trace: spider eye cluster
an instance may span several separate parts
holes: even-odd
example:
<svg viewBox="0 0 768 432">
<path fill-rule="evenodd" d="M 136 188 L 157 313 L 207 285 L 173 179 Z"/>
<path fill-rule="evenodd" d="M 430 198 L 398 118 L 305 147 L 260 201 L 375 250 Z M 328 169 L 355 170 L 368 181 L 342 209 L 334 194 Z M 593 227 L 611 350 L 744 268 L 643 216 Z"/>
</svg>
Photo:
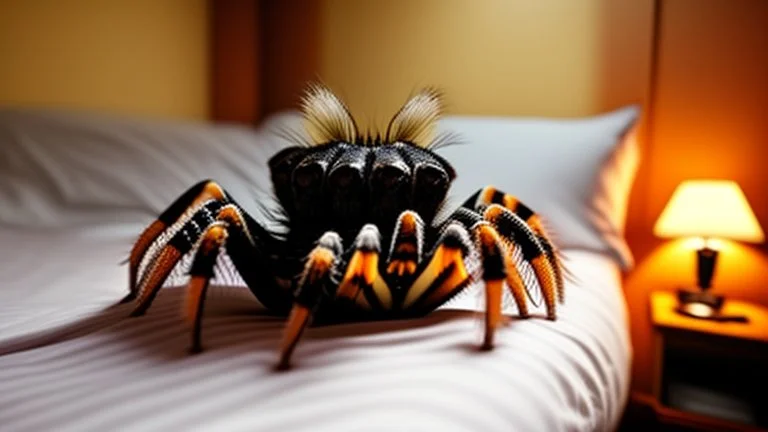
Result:
<svg viewBox="0 0 768 432">
<path fill-rule="evenodd" d="M 425 188 L 441 190 L 443 189 L 447 189 L 449 181 L 447 173 L 441 169 L 432 165 L 426 165 L 417 170 L 415 184 L 415 188 Z"/>
<path fill-rule="evenodd" d="M 345 143 L 331 143 L 323 146 L 305 147 L 294 147 L 283 151 L 270 160 L 273 185 L 277 197 L 291 222 L 303 226 L 312 226 L 321 231 L 331 229 L 356 231 L 366 223 L 373 223 L 385 229 L 394 223 L 398 215 L 405 210 L 414 210 L 426 221 L 432 221 L 444 199 L 454 175 L 449 163 L 430 151 L 410 144 L 400 143 L 372 147 Z"/>
<path fill-rule="evenodd" d="M 405 183 L 407 173 L 399 167 L 393 166 L 382 166 L 376 168 L 373 172 L 371 183 L 379 186 L 385 189 L 391 189 L 396 188 Z"/>
<path fill-rule="evenodd" d="M 308 165 L 298 166 L 293 175 L 293 181 L 297 188 L 306 189 L 320 182 L 323 174 L 322 169 L 318 164 L 306 164 Z"/>
<path fill-rule="evenodd" d="M 360 169 L 349 165 L 342 165 L 344 166 L 335 167 L 329 175 L 328 182 L 330 187 L 335 189 L 346 190 L 362 185 L 363 181 L 363 174 Z"/>
</svg>

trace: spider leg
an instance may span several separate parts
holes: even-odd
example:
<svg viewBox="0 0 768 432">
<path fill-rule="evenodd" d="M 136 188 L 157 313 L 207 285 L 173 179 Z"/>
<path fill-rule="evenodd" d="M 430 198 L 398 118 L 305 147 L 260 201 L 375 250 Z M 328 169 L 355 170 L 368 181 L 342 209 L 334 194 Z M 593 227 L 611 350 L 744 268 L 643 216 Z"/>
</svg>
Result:
<svg viewBox="0 0 768 432">
<path fill-rule="evenodd" d="M 187 299 L 183 314 L 188 323 L 192 325 L 192 337 L 191 352 L 201 352 L 201 325 L 206 291 L 222 248 L 226 243 L 227 251 L 237 270 L 260 302 L 272 310 L 279 311 L 289 302 L 289 295 L 275 283 L 275 273 L 269 270 L 272 263 L 263 253 L 262 243 L 269 239 L 265 230 L 248 216 L 236 203 L 226 205 L 219 210 L 216 220 L 207 227 L 201 238 L 189 273 L 191 277 L 187 289 Z"/>
<path fill-rule="evenodd" d="M 138 295 L 137 277 L 140 265 L 144 256 L 150 247 L 167 229 L 178 221 L 195 213 L 197 209 L 207 201 L 212 200 L 224 202 L 228 200 L 226 193 L 218 184 L 210 180 L 204 180 L 193 186 L 178 198 L 153 222 L 142 232 L 132 249 L 129 258 L 129 285 L 130 293 L 119 303 L 123 303 L 133 300 Z"/>
<path fill-rule="evenodd" d="M 466 228 L 458 222 L 451 222 L 443 229 L 434 247 L 427 256 L 424 263 L 420 263 L 421 271 L 405 293 L 402 306 L 404 310 L 417 315 L 426 314 L 452 297 L 463 289 L 471 282 L 471 278 L 464 264 L 464 260 L 473 246 Z"/>
<path fill-rule="evenodd" d="M 398 218 L 393 235 L 387 263 L 386 272 L 390 277 L 407 278 L 414 274 L 418 265 L 421 261 L 424 237 L 424 224 L 422 220 L 416 212 L 408 210 L 403 212 Z"/>
<path fill-rule="evenodd" d="M 393 300 L 391 290 L 379 272 L 379 261 L 381 248 L 379 231 L 374 224 L 366 224 L 361 229 L 355 240 L 354 249 L 336 293 L 336 299 L 341 302 L 351 302 L 364 309 L 378 312 L 391 309 L 393 305 Z"/>
<path fill-rule="evenodd" d="M 290 307 L 291 301 L 290 290 L 280 285 L 278 279 L 280 275 L 278 261 L 275 257 L 268 255 L 267 251 L 274 249 L 278 244 L 269 232 L 244 212 L 236 203 L 232 202 L 223 206 L 220 201 L 209 201 L 194 213 L 159 251 L 152 256 L 138 286 L 138 303 L 131 316 L 142 316 L 150 306 L 160 288 L 180 259 L 194 248 L 210 226 L 218 222 L 226 223 L 228 237 L 226 241 L 227 252 L 235 268 L 257 299 L 271 312 L 286 313 Z"/>
<path fill-rule="evenodd" d="M 499 234 L 495 228 L 488 223 L 480 222 L 472 228 L 481 254 L 482 264 L 482 277 L 485 284 L 486 304 L 485 327 L 485 337 L 482 345 L 482 349 L 492 349 L 495 331 L 502 318 L 502 293 L 504 281 L 507 277 L 506 252 Z"/>
<path fill-rule="evenodd" d="M 182 312 L 187 322 L 192 328 L 191 352 L 196 353 L 202 351 L 201 340 L 201 324 L 206 293 L 219 254 L 228 237 L 228 225 L 222 221 L 217 221 L 210 225 L 203 234 L 190 271 L 190 280 L 187 287 L 185 306 Z"/>
<path fill-rule="evenodd" d="M 494 226 L 500 235 L 511 244 L 519 246 L 522 253 L 523 260 L 530 264 L 533 270 L 543 294 L 547 311 L 547 317 L 553 321 L 556 317 L 556 293 L 559 289 L 555 269 L 558 263 L 553 263 L 549 258 L 537 235 L 525 221 L 517 215 L 506 208 L 496 204 L 492 204 L 484 210 L 483 218 Z"/>
<path fill-rule="evenodd" d="M 547 259 L 550 263 L 554 274 L 557 290 L 557 296 L 560 303 L 564 303 L 564 268 L 558 252 L 551 240 L 551 236 L 539 215 L 513 195 L 507 194 L 491 186 L 487 186 L 475 192 L 462 206 L 481 213 L 491 204 L 498 204 L 521 218 L 534 234 L 543 249 Z"/>
<path fill-rule="evenodd" d="M 526 318 L 529 316 L 528 306 L 525 295 L 526 289 L 525 283 L 520 271 L 515 263 L 513 258 L 514 250 L 518 247 L 510 242 L 502 240 L 502 247 L 504 248 L 506 277 L 506 281 L 515 302 L 518 308 L 518 312 L 521 317 Z"/>
<path fill-rule="evenodd" d="M 306 264 L 302 273 L 295 291 L 295 302 L 289 316 L 284 332 L 281 348 L 278 369 L 287 369 L 290 365 L 290 358 L 304 330 L 311 320 L 313 314 L 319 304 L 322 297 L 333 284 L 333 279 L 338 261 L 342 252 L 341 238 L 335 233 L 329 231 L 322 235 L 314 249 L 309 253 Z"/>
<path fill-rule="evenodd" d="M 480 254 L 482 273 L 482 279 L 484 283 L 486 303 L 485 326 L 485 332 L 482 349 L 492 349 L 495 331 L 502 320 L 502 298 L 504 282 L 506 281 L 517 303 L 521 316 L 527 316 L 527 306 L 523 292 L 523 281 L 513 264 L 508 243 L 492 221 L 484 220 L 482 216 L 471 210 L 460 208 L 452 216 L 449 220 L 449 227 L 457 225 L 466 236 L 467 229 L 472 232 L 474 239 L 474 246 Z"/>
<path fill-rule="evenodd" d="M 506 240 L 502 236 L 500 244 L 502 252 L 507 285 L 514 299 L 521 317 L 527 317 L 529 314 L 525 294 L 527 289 L 519 270 L 515 264 L 513 257 L 513 251 L 516 246 L 510 241 Z M 480 214 L 473 210 L 461 207 L 452 214 L 449 220 L 460 223 L 469 230 L 477 232 L 477 226 L 483 223 L 484 219 Z M 489 244 L 492 242 L 488 241 L 485 243 Z"/>
<path fill-rule="evenodd" d="M 158 252 L 153 256 L 147 268 L 137 286 L 130 294 L 137 297 L 137 304 L 130 316 L 142 316 L 150 306 L 158 291 L 181 258 L 192 249 L 205 229 L 213 222 L 221 207 L 221 203 L 217 201 L 209 201 L 196 211 Z"/>
</svg>

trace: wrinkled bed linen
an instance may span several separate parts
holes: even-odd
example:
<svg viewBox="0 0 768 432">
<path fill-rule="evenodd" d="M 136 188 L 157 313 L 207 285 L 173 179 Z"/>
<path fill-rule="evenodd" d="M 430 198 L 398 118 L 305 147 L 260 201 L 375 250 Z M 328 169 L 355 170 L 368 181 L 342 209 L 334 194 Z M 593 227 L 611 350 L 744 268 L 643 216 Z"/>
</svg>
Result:
<svg viewBox="0 0 768 432">
<path fill-rule="evenodd" d="M 127 268 L 118 264 L 127 256 L 131 237 L 95 232 L 0 231 L 0 427 L 4 430 L 225 430 L 238 431 L 279 430 L 346 431 L 373 430 L 578 431 L 611 430 L 616 426 L 628 394 L 630 351 L 625 304 L 617 266 L 606 256 L 566 249 L 567 264 L 575 276 L 567 288 L 567 300 L 556 323 L 542 319 L 514 320 L 498 331 L 496 350 L 480 353 L 476 348 L 482 334 L 482 298 L 476 290 L 423 319 L 309 328 L 295 354 L 296 368 L 282 374 L 273 370 L 283 322 L 263 314 L 247 288 L 214 285 L 207 302 L 203 333 L 204 353 L 188 356 L 189 333 L 179 316 L 184 289 L 164 287 L 145 318 L 126 318 L 131 305 L 113 306 L 127 291 Z"/>
</svg>

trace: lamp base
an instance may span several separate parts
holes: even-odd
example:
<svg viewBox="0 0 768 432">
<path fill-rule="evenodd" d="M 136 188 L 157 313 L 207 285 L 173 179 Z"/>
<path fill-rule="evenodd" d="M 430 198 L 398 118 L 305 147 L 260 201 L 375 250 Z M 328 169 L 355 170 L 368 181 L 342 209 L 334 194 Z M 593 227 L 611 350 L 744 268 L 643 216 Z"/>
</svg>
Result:
<svg viewBox="0 0 768 432">
<path fill-rule="evenodd" d="M 680 289 L 677 293 L 678 301 L 678 306 L 675 311 L 689 317 L 700 319 L 723 322 L 748 322 L 747 316 L 739 315 L 722 315 L 722 309 L 725 299 L 723 295 L 714 295 L 706 291 L 692 291 Z"/>
</svg>

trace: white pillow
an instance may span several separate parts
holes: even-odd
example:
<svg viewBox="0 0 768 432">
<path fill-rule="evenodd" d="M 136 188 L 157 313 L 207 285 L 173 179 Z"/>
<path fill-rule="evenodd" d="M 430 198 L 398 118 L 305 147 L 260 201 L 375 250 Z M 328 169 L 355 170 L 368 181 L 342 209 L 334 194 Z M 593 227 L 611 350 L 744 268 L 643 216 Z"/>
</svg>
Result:
<svg viewBox="0 0 768 432">
<path fill-rule="evenodd" d="M 295 111 L 271 116 L 256 130 L 245 127 L 145 120 L 92 114 L 34 110 L 0 110 L 0 225 L 40 228 L 85 227 L 106 223 L 123 225 L 125 233 L 135 234 L 191 185 L 205 178 L 217 179 L 250 214 L 258 218 L 262 207 L 275 208 L 267 165 L 268 158 L 290 144 L 280 132 L 288 129 L 303 133 L 301 118 Z M 625 269 L 632 266 L 632 257 L 623 237 L 628 195 L 638 162 L 637 142 L 627 133 L 639 115 L 638 107 L 629 107 L 601 116 L 574 120 L 456 117 L 442 119 L 440 129 L 459 133 L 463 143 L 438 150 L 455 168 L 458 176 L 449 194 L 449 208 L 456 207 L 479 188 L 491 184 L 518 197 L 544 217 L 556 233 L 560 247 L 586 249 L 611 254 Z"/>
<path fill-rule="evenodd" d="M 87 227 L 105 223 L 124 226 L 126 232 L 136 232 L 168 206 L 185 190 L 200 180 L 212 178 L 220 183 L 250 212 L 258 214 L 260 205 L 272 200 L 267 163 L 269 157 L 287 144 L 283 141 L 246 127 L 149 120 L 78 112 L 74 113 L 48 110 L 0 110 L 0 225 L 43 228 Z"/>
<path fill-rule="evenodd" d="M 517 197 L 542 216 L 555 233 L 559 247 L 584 249 L 611 254 L 624 269 L 632 268 L 633 258 L 624 238 L 624 228 L 629 194 L 639 161 L 639 150 L 633 127 L 641 113 L 637 106 L 630 106 L 603 115 L 577 119 L 491 118 L 454 116 L 443 119 L 439 129 L 459 134 L 461 143 L 437 151 L 455 167 L 458 176 L 449 193 L 451 206 L 457 206 L 478 189 L 487 184 Z"/>
</svg>

